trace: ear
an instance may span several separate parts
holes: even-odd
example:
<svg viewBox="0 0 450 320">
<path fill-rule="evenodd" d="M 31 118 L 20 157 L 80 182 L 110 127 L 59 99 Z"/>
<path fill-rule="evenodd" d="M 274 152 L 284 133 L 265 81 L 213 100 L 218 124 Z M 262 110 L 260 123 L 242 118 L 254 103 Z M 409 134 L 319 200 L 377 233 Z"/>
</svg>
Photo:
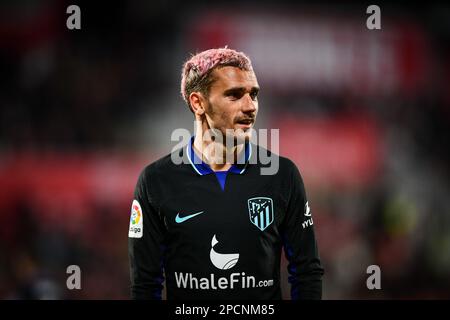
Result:
<svg viewBox="0 0 450 320">
<path fill-rule="evenodd" d="M 189 100 L 191 108 L 194 113 L 195 114 L 199 116 L 203 115 L 205 113 L 206 101 L 206 100 L 200 92 L 192 92 L 189 96 Z"/>
</svg>

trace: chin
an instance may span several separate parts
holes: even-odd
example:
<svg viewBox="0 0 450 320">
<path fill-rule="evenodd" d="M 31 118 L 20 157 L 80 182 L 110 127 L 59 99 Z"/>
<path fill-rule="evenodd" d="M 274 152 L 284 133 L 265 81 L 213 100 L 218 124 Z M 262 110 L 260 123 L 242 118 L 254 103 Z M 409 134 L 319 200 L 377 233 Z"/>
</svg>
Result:
<svg viewBox="0 0 450 320">
<path fill-rule="evenodd" d="M 239 144 L 248 142 L 249 141 L 250 141 L 252 134 L 252 130 L 250 129 L 243 132 L 237 132 L 235 135 L 235 142 Z"/>
<path fill-rule="evenodd" d="M 222 132 L 225 136 L 226 139 L 233 139 L 235 145 L 240 144 L 242 144 L 248 142 L 251 138 L 254 130 L 252 127 L 247 129 L 238 128 L 234 128 L 232 132 L 228 131 L 229 132 Z"/>
</svg>

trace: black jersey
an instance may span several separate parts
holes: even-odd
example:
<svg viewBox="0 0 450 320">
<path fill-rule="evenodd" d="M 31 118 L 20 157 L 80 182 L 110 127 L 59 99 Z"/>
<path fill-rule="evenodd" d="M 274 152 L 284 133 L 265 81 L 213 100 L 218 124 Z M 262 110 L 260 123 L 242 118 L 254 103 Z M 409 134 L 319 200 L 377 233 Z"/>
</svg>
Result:
<svg viewBox="0 0 450 320">
<path fill-rule="evenodd" d="M 131 296 L 135 299 L 160 299 L 165 278 L 167 299 L 281 299 L 280 276 L 280 261 L 283 246 L 287 260 L 292 299 L 321 299 L 323 269 L 320 261 L 315 236 L 312 216 L 301 176 L 295 164 L 287 158 L 279 157 L 279 169 L 275 175 L 262 175 L 260 169 L 264 166 L 257 156 L 262 152 L 275 156 L 261 147 L 246 143 L 243 162 L 234 165 L 226 172 L 215 172 L 198 158 L 192 147 L 192 141 L 188 145 L 145 167 L 138 180 L 133 201 L 129 233 L 129 249 L 131 280 Z M 173 154 L 185 160 L 180 164 L 174 164 Z"/>
</svg>

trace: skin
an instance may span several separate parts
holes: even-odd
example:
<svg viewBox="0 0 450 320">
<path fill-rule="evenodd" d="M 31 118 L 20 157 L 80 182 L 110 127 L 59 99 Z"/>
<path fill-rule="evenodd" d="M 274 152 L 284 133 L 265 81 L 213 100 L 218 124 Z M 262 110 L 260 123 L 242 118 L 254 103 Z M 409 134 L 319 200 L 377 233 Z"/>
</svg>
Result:
<svg viewBox="0 0 450 320">
<path fill-rule="evenodd" d="M 195 116 L 196 126 L 196 133 L 194 143 L 194 148 L 202 157 L 203 161 L 209 164 L 212 170 L 217 171 L 226 171 L 231 167 L 233 160 L 236 161 L 238 155 L 242 150 L 244 146 L 244 142 L 249 140 L 251 136 L 251 129 L 255 122 L 258 110 L 258 103 L 257 96 L 259 87 L 256 76 L 252 70 L 248 71 L 242 70 L 236 67 L 228 66 L 218 68 L 213 70 L 212 74 L 215 80 L 211 85 L 208 97 L 199 92 L 192 92 L 189 96 L 189 101 Z M 222 133 L 222 141 L 202 138 L 209 129 L 215 129 Z M 227 148 L 225 137 L 227 133 L 227 129 L 233 129 L 231 136 L 235 142 L 235 146 Z M 234 159 L 231 161 L 226 161 L 230 159 Z"/>
</svg>

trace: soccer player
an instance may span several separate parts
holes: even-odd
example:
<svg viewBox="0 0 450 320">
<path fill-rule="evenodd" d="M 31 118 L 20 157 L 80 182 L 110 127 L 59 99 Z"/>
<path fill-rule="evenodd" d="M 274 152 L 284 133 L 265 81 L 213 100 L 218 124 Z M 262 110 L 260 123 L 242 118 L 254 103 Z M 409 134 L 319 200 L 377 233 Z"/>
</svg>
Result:
<svg viewBox="0 0 450 320">
<path fill-rule="evenodd" d="M 311 213 L 301 175 L 293 162 L 263 149 L 272 157 L 278 157 L 278 170 L 273 174 L 261 174 L 264 165 L 258 157 L 262 148 L 250 140 L 258 110 L 259 85 L 250 60 L 244 53 L 225 48 L 204 51 L 192 57 L 185 63 L 182 71 L 181 92 L 197 123 L 195 134 L 187 145 L 149 165 L 142 172 L 138 180 L 132 205 L 129 233 L 129 250 L 131 281 L 131 295 L 133 299 L 161 299 L 164 279 L 166 284 L 167 299 L 281 299 L 280 266 L 282 247 L 288 262 L 288 268 L 292 299 L 321 299 L 323 270 L 319 256 Z M 225 139 L 204 139 L 212 128 Z M 183 158 L 183 163 L 174 163 L 174 155 Z M 233 142 L 231 146 L 224 141 L 231 137 Z"/>
</svg>

